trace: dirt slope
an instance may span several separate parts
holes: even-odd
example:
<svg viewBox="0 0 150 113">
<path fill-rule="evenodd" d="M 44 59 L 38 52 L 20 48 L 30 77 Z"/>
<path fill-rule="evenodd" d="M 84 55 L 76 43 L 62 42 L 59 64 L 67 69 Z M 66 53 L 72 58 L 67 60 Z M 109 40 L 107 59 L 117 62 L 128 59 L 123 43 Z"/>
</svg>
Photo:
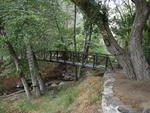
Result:
<svg viewBox="0 0 150 113">
<path fill-rule="evenodd" d="M 100 98 L 101 82 L 101 77 L 93 76 L 89 76 L 85 78 L 78 87 L 80 91 L 80 92 L 73 103 L 72 102 L 71 109 L 72 107 L 71 113 L 99 113 L 98 110 L 98 108 L 99 110 L 101 106 L 100 103 Z"/>
<path fill-rule="evenodd" d="M 116 96 L 118 97 L 125 103 L 132 106 L 132 107 L 136 108 L 140 110 L 147 109 L 150 107 L 150 82 L 148 81 L 132 81 L 125 78 L 125 75 L 124 75 L 120 73 L 113 73 L 113 75 L 116 79 L 114 86 L 114 91 Z"/>
</svg>

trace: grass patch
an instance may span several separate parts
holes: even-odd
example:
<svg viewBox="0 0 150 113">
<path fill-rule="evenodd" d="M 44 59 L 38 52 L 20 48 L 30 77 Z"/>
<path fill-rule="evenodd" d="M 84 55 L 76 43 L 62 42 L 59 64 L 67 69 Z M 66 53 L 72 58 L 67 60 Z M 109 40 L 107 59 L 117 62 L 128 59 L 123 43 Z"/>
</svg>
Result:
<svg viewBox="0 0 150 113">
<path fill-rule="evenodd" d="M 96 95 L 92 96 L 89 97 L 90 101 L 91 104 L 96 102 L 100 99 L 99 96 L 94 96 Z"/>
<path fill-rule="evenodd" d="M 6 111 L 6 105 L 2 103 L 2 100 L 0 100 L 0 113 L 5 113 Z"/>
<path fill-rule="evenodd" d="M 90 71 L 93 75 L 98 73 L 102 71 L 99 70 L 92 70 Z"/>
<path fill-rule="evenodd" d="M 36 108 L 37 107 L 39 106 L 31 100 L 30 100 L 24 96 L 22 96 L 16 103 L 16 108 L 21 111 L 27 112 L 31 110 Z"/>
<path fill-rule="evenodd" d="M 71 104 L 78 93 L 79 92 L 77 88 L 74 86 L 67 88 L 62 88 L 64 87 L 61 88 L 59 93 L 58 96 L 60 97 L 60 101 L 64 103 L 63 104 L 64 108 L 66 108 Z"/>
<path fill-rule="evenodd" d="M 70 104 L 74 101 L 74 99 L 78 93 L 79 92 L 77 88 L 75 87 L 78 85 L 71 85 L 73 86 L 65 87 L 60 87 L 56 89 L 56 93 L 54 94 L 50 94 L 52 93 L 48 92 L 44 95 L 42 97 L 35 99 L 28 100 L 30 99 L 28 99 L 24 96 L 23 96 L 18 100 L 15 102 L 16 109 L 18 109 L 20 111 L 27 112 L 32 111 L 36 111 L 36 113 L 54 113 L 58 111 L 64 111 L 64 113 L 66 113 Z"/>
</svg>

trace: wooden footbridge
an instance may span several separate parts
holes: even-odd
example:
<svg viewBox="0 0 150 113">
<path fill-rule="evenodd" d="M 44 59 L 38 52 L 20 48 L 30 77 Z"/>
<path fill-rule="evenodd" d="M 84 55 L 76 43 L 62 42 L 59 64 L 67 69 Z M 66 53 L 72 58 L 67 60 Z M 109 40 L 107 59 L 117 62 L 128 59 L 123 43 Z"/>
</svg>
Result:
<svg viewBox="0 0 150 113">
<path fill-rule="evenodd" d="M 111 64 L 110 56 L 105 54 L 101 54 L 93 53 L 86 54 L 83 52 L 66 51 L 48 51 L 46 52 L 40 52 L 35 54 L 37 59 L 37 60 L 42 61 L 49 62 L 53 62 L 66 64 L 78 66 L 89 68 L 98 69 L 107 70 L 109 67 L 109 69 L 113 69 L 112 62 Z"/>
</svg>

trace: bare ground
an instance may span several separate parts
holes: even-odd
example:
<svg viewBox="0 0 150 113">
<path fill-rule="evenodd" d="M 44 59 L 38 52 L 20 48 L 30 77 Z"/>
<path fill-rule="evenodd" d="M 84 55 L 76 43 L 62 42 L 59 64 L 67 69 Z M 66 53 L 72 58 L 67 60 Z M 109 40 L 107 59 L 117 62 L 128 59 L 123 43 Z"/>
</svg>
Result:
<svg viewBox="0 0 150 113">
<path fill-rule="evenodd" d="M 116 96 L 118 97 L 125 103 L 132 106 L 133 107 L 138 109 L 141 110 L 145 109 L 150 108 L 150 82 L 148 81 L 134 81 L 126 79 L 125 75 L 120 73 L 114 73 L 112 74 L 116 79 L 114 86 L 114 89 L 113 89 L 115 93 Z"/>
<path fill-rule="evenodd" d="M 80 92 L 73 103 L 72 104 L 72 108 L 73 108 L 71 112 L 69 113 L 99 113 L 98 110 L 99 109 L 101 108 L 100 99 L 101 81 L 101 77 L 95 76 L 89 76 L 85 78 L 85 79 L 78 87 L 80 91 Z"/>
</svg>

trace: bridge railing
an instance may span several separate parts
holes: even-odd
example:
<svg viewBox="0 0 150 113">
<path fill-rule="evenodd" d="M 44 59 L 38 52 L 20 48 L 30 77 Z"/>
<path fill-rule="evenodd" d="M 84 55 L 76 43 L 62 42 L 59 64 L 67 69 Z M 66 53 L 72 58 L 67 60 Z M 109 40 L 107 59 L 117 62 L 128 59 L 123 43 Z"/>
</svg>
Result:
<svg viewBox="0 0 150 113">
<path fill-rule="evenodd" d="M 113 69 L 113 67 L 109 57 L 109 55 L 106 55 L 94 53 L 85 54 L 84 52 L 80 52 L 68 51 L 49 51 L 47 52 L 42 52 L 36 53 L 36 56 L 38 60 L 42 60 L 54 62 L 60 62 L 65 63 L 70 62 L 71 65 L 71 62 L 74 66 L 77 63 L 84 67 L 85 66 L 89 64 L 92 65 L 92 68 L 96 68 L 99 64 L 100 65 L 105 67 L 105 69 L 109 68 Z"/>
</svg>

